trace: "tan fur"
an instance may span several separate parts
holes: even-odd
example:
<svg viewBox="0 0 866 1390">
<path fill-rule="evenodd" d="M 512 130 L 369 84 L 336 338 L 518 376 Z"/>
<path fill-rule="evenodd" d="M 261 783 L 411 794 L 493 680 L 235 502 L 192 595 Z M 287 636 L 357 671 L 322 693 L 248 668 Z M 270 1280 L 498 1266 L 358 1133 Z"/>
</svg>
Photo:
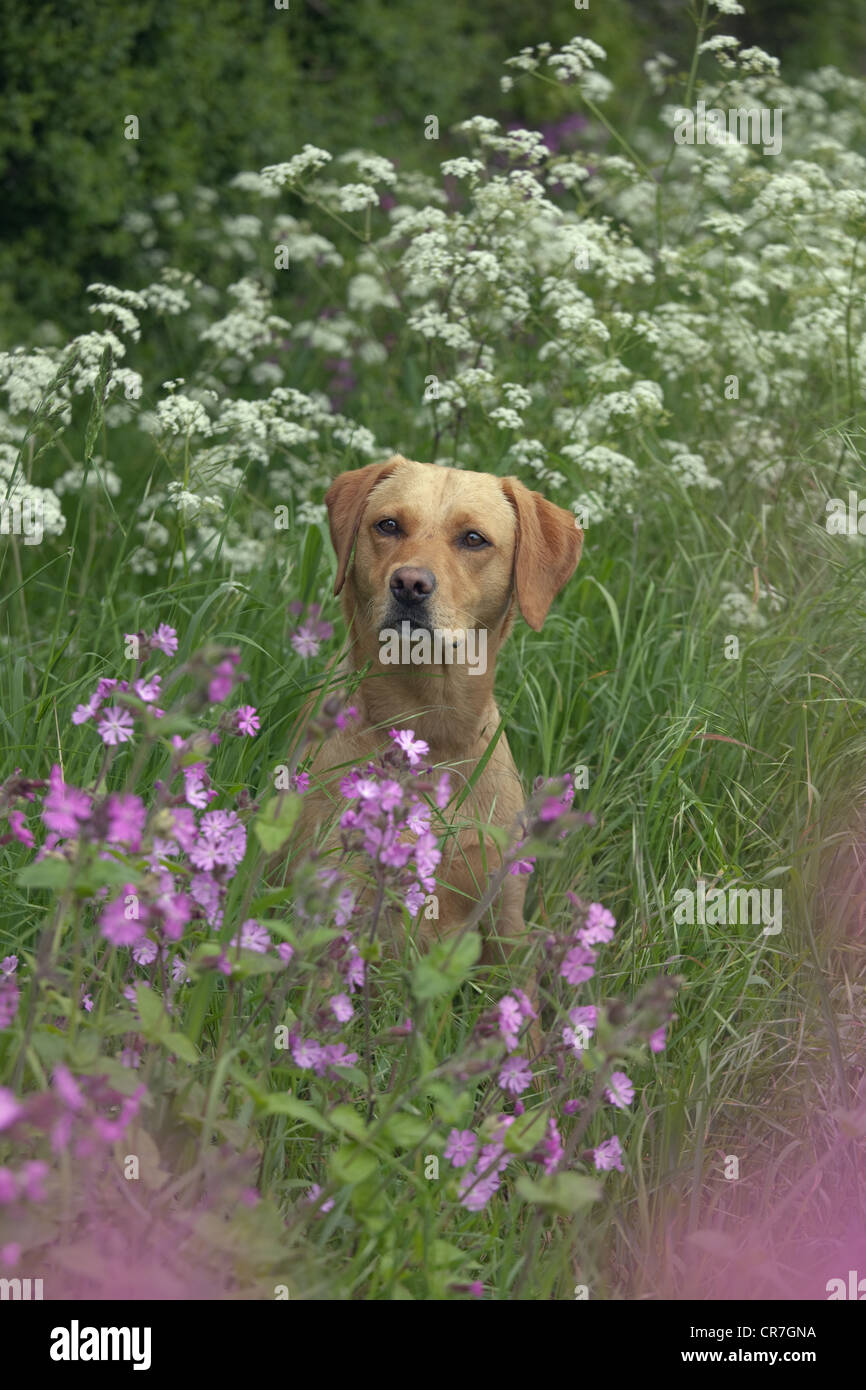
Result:
<svg viewBox="0 0 866 1390">
<path fill-rule="evenodd" d="M 493 695 L 496 656 L 514 624 L 517 606 L 533 628 L 540 629 L 554 596 L 572 575 L 581 555 L 582 535 L 573 515 L 526 488 L 518 480 L 409 461 L 399 456 L 338 476 L 326 495 L 331 535 L 338 561 L 336 583 L 350 640 L 348 664 L 354 671 L 371 662 L 371 671 L 352 698 L 361 717 L 324 741 L 311 770 L 311 787 L 304 799 L 301 839 L 308 841 L 338 808 L 344 807 L 337 785 L 347 766 L 365 763 L 390 744 L 388 729 L 410 728 L 430 745 L 429 762 L 451 772 L 452 791 L 470 776 L 501 720 Z M 419 567 L 434 574 L 437 586 L 428 603 L 431 624 L 444 629 L 484 628 L 487 632 L 487 673 L 470 675 L 466 665 L 380 665 L 380 629 L 391 626 L 389 580 L 398 568 Z M 416 938 L 422 946 L 457 929 L 469 914 L 501 859 L 493 841 L 473 828 L 447 840 L 437 875 L 438 921 L 420 920 Z M 457 817 L 510 829 L 526 798 L 504 734 Z M 523 932 L 524 877 L 508 876 L 496 910 L 496 937 L 513 939 Z M 467 531 L 479 531 L 491 545 L 474 551 L 458 544 Z M 404 534 L 384 537 L 373 528 L 385 517 L 397 520 Z"/>
</svg>

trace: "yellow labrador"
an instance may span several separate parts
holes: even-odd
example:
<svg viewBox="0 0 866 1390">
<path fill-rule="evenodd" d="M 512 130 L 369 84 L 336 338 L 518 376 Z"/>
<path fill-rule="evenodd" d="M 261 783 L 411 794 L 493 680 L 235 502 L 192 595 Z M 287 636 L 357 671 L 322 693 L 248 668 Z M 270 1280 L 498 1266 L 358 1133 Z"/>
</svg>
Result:
<svg viewBox="0 0 866 1390">
<path fill-rule="evenodd" d="M 575 572 L 584 537 L 573 515 L 525 487 L 519 480 L 410 461 L 399 455 L 338 476 L 326 495 L 331 535 L 337 558 L 336 585 L 349 635 L 348 663 L 354 671 L 371 664 L 352 699 L 360 718 L 325 741 L 313 764 L 302 817 L 302 839 L 333 814 L 340 800 L 336 785 L 348 764 L 365 764 L 389 744 L 388 729 L 410 728 L 429 744 L 429 763 L 450 769 L 454 791 L 470 777 L 501 721 L 493 693 L 496 655 L 512 628 L 518 606 L 532 629 L 540 630 L 554 597 Z M 478 825 L 511 828 L 526 798 L 506 739 L 503 735 L 457 815 L 476 824 L 446 840 L 437 876 L 438 920 L 419 921 L 420 944 L 449 935 L 464 922 L 485 891 L 487 877 L 501 864 L 499 849 Z M 524 877 L 507 876 L 496 907 L 496 936 L 504 947 L 523 931 Z M 484 957 L 495 957 L 488 944 Z"/>
</svg>

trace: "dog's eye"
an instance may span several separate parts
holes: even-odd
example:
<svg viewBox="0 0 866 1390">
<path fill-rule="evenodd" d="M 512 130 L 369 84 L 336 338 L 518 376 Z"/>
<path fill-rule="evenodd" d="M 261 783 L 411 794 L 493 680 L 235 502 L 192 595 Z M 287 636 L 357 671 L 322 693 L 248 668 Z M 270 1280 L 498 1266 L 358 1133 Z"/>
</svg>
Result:
<svg viewBox="0 0 866 1390">
<path fill-rule="evenodd" d="M 468 548 L 480 548 L 488 545 L 489 543 L 483 535 L 476 531 L 470 530 L 462 536 L 461 544 Z"/>
<path fill-rule="evenodd" d="M 375 524 L 375 528 L 380 534 L 393 536 L 399 533 L 400 528 L 398 522 L 392 518 L 385 518 Z"/>
</svg>

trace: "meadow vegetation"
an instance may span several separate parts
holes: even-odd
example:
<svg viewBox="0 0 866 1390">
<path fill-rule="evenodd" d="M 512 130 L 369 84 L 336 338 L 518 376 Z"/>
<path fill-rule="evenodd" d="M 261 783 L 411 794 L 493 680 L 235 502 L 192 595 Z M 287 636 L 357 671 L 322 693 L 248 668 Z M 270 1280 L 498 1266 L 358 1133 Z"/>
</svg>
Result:
<svg viewBox="0 0 866 1390">
<path fill-rule="evenodd" d="M 477 115 L 448 123 L 461 149 L 428 173 L 435 133 L 419 128 L 419 168 L 366 149 L 305 144 L 283 161 L 241 170 L 225 185 L 161 197 L 135 224 L 137 284 L 90 283 L 89 316 L 70 339 L 48 328 L 0 356 L 0 484 L 3 490 L 0 824 L 0 1261 L 15 1274 L 37 1266 L 56 1290 L 134 1296 L 368 1299 L 779 1296 L 821 1297 L 858 1206 L 857 1153 L 862 1153 L 864 668 L 864 535 L 827 529 L 828 501 L 862 489 L 866 315 L 866 83 L 826 66 L 788 84 L 774 57 L 725 36 L 725 1 L 700 7 L 691 65 L 650 59 L 642 120 L 625 135 L 613 121 L 604 47 L 581 36 L 514 55 L 491 104 L 533 85 L 571 108 L 544 132 Z M 425 957 L 414 949 L 412 923 L 435 910 L 435 869 L 443 840 L 462 824 L 460 782 L 428 764 L 408 718 L 371 769 L 346 770 L 342 814 L 347 854 L 290 858 L 312 750 L 353 708 L 328 671 L 342 643 L 323 494 L 337 473 L 392 454 L 517 477 L 574 513 L 587 532 L 581 565 L 539 634 L 520 623 L 498 664 L 499 708 L 530 798 L 522 835 L 507 845 L 510 871 L 529 874 L 527 954 L 510 973 L 479 969 L 479 920 Z M 782 932 L 769 936 L 753 923 L 675 921 L 671 901 L 698 883 L 783 890 Z M 677 108 L 782 110 L 781 152 L 739 139 L 676 144 Z M 408 944 L 397 959 L 376 944 L 382 913 L 404 918 Z M 541 978 L 541 1052 L 531 1046 L 530 972 Z M 377 888 L 373 909 L 359 902 L 359 877 Z"/>
</svg>

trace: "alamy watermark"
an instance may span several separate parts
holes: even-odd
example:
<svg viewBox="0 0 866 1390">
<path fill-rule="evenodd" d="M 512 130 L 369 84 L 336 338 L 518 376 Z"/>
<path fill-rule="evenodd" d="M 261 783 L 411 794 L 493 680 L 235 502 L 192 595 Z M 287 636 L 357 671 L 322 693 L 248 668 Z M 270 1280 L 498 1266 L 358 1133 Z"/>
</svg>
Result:
<svg viewBox="0 0 866 1390">
<path fill-rule="evenodd" d="M 429 629 L 416 627 L 408 620 L 403 620 L 399 631 L 395 628 L 381 628 L 379 635 L 380 644 L 379 661 L 386 665 L 467 665 L 469 675 L 483 675 L 487 669 L 487 630 L 483 628 L 458 629 L 438 628 Z"/>
<path fill-rule="evenodd" d="M 134 1371 L 147 1370 L 151 1365 L 151 1327 L 101 1327 L 87 1326 L 81 1327 L 77 1319 L 73 1319 L 69 1327 L 57 1326 L 51 1332 L 50 1360 L 56 1361 L 132 1361 Z"/>
<path fill-rule="evenodd" d="M 828 498 L 826 504 L 826 517 L 825 526 L 828 534 L 853 536 L 866 534 L 866 499 L 860 499 L 856 491 L 849 489 L 847 502 L 840 498 Z"/>
<path fill-rule="evenodd" d="M 726 111 L 720 108 L 707 108 L 704 100 L 698 100 L 695 111 L 685 108 L 677 108 L 675 114 L 674 140 L 676 144 L 720 146 L 731 143 L 762 145 L 764 155 L 779 155 L 782 149 L 782 120 L 783 112 L 781 108 L 733 108 Z"/>
<path fill-rule="evenodd" d="M 674 892 L 673 922 L 677 925 L 762 925 L 762 935 L 777 935 L 782 929 L 782 889 L 736 888 L 707 888 L 705 879 L 697 879 L 695 889 L 679 889 Z"/>
<path fill-rule="evenodd" d="M 10 498 L 0 498 L 0 535 L 14 535 L 23 537 L 25 544 L 34 545 L 41 543 L 43 536 L 44 508 L 40 498 L 27 495 L 17 494 Z"/>
<path fill-rule="evenodd" d="M 844 1278 L 838 1277 L 829 1279 L 824 1287 L 829 1301 L 847 1300 L 858 1301 L 866 1301 L 866 1278 L 860 1278 L 857 1270 L 848 1270 L 847 1286 Z"/>
<path fill-rule="evenodd" d="M 43 1298 L 43 1278 L 10 1278 L 0 1277 L 0 1301 L 28 1301 L 35 1300 L 40 1302 Z"/>
</svg>

